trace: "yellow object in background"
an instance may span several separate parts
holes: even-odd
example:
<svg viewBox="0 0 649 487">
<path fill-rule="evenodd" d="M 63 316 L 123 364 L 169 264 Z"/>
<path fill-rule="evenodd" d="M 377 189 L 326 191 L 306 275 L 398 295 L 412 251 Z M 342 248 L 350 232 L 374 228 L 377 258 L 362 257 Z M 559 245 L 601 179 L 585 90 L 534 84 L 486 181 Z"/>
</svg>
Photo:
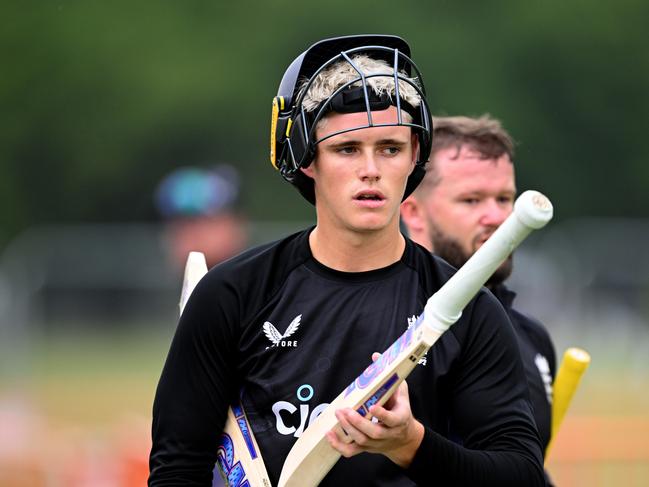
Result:
<svg viewBox="0 0 649 487">
<path fill-rule="evenodd" d="M 589 354 L 583 349 L 573 347 L 566 350 L 558 372 L 554 382 L 554 394 L 552 408 L 552 426 L 551 439 L 546 450 L 545 458 L 547 459 L 554 440 L 562 423 L 571 401 L 584 373 L 590 364 L 591 358 Z"/>
</svg>

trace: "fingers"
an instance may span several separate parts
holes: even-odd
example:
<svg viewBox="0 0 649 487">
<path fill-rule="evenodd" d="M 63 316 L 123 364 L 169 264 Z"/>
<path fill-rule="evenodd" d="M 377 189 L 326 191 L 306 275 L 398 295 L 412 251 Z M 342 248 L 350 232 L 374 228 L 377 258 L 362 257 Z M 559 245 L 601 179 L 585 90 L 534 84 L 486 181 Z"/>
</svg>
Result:
<svg viewBox="0 0 649 487">
<path fill-rule="evenodd" d="M 335 412 L 336 416 L 339 421 L 341 426 L 352 441 L 362 446 L 367 446 L 371 440 L 381 440 L 385 435 L 384 426 L 380 424 L 362 416 L 357 412 L 351 409 L 342 409 Z"/>
<path fill-rule="evenodd" d="M 350 443 L 346 443 L 340 439 L 338 435 L 333 431 L 328 431 L 326 434 L 326 438 L 327 438 L 331 447 L 338 451 L 343 457 L 349 458 L 363 451 L 358 445 L 352 442 Z"/>
<path fill-rule="evenodd" d="M 365 451 L 362 447 L 367 444 L 370 438 L 368 434 L 376 434 L 376 431 L 365 432 L 367 424 L 372 425 L 373 423 L 369 420 L 364 418 L 354 411 L 350 409 L 337 411 L 336 414 L 340 424 L 340 428 L 337 427 L 326 434 L 331 446 L 344 456 L 349 457 L 359 453 Z M 372 361 L 375 362 L 381 357 L 381 353 L 375 352 L 372 355 Z"/>
<path fill-rule="evenodd" d="M 404 415 L 409 415 L 410 412 L 408 386 L 405 380 L 400 385 L 385 403 L 383 406 L 374 405 L 369 410 L 371 415 L 383 423 L 389 426 L 396 426 L 401 422 Z"/>
<path fill-rule="evenodd" d="M 388 402 L 383 406 L 374 405 L 370 409 L 370 415 L 366 417 L 361 416 L 357 411 L 350 408 L 338 409 L 335 414 L 340 426 L 328 432 L 326 436 L 331 446 L 345 457 L 350 457 L 362 452 L 381 453 L 398 465 L 406 467 L 411 463 L 424 435 L 424 428 L 412 415 L 410 405 L 407 385 L 405 380 L 396 390 Z"/>
<path fill-rule="evenodd" d="M 325 434 L 328 439 L 330 445 L 345 457 L 351 457 L 363 451 L 368 451 L 365 447 L 369 440 L 368 436 L 355 426 L 364 421 L 368 422 L 356 412 L 351 409 L 344 409 L 336 411 L 336 415 L 341 427 L 336 427 Z"/>
</svg>

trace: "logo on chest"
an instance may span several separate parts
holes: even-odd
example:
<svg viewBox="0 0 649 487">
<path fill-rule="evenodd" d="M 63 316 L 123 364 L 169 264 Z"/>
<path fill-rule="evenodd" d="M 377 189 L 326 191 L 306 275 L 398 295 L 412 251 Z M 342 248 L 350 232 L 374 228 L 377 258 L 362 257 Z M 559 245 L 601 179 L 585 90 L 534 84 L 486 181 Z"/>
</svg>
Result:
<svg viewBox="0 0 649 487">
<path fill-rule="evenodd" d="M 290 323 L 283 334 L 279 332 L 275 326 L 271 322 L 267 321 L 264 323 L 262 328 L 265 335 L 272 344 L 272 345 L 265 349 L 276 347 L 281 348 L 295 348 L 298 344 L 298 340 L 293 339 L 289 339 L 299 328 L 301 321 L 301 314 L 294 318 Z"/>
<path fill-rule="evenodd" d="M 535 363 L 538 369 L 541 376 L 546 394 L 547 399 L 549 404 L 552 404 L 553 394 L 552 378 L 549 364 L 546 358 L 542 354 L 537 354 L 535 358 Z"/>
</svg>

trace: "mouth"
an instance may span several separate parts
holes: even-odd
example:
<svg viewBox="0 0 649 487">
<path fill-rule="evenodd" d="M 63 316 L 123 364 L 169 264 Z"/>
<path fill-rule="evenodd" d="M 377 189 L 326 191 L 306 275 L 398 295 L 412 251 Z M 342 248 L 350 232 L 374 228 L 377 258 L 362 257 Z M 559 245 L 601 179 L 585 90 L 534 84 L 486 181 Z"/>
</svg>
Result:
<svg viewBox="0 0 649 487">
<path fill-rule="evenodd" d="M 373 190 L 365 190 L 359 192 L 354 195 L 353 199 L 359 201 L 377 201 L 375 202 L 383 201 L 387 198 L 379 191 Z"/>
<path fill-rule="evenodd" d="M 371 209 L 382 207 L 386 201 L 386 197 L 379 191 L 375 190 L 365 190 L 357 192 L 353 197 L 354 202 L 362 208 Z"/>
<path fill-rule="evenodd" d="M 476 239 L 475 244 L 476 248 L 478 248 L 484 244 L 491 236 L 493 233 L 494 232 L 489 232 L 491 233 L 481 235 Z"/>
</svg>

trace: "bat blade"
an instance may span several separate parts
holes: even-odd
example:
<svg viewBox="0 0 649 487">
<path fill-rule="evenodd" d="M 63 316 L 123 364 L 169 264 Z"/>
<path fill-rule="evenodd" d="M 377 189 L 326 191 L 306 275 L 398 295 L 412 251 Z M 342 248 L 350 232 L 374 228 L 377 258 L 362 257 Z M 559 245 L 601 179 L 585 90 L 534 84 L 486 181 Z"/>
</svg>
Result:
<svg viewBox="0 0 649 487">
<path fill-rule="evenodd" d="M 243 409 L 238 403 L 229 408 L 223 432 L 219 440 L 216 466 L 227 487 L 272 487 L 257 443 L 247 418 Z M 195 287 L 208 270 L 205 257 L 202 252 L 190 252 L 186 264 L 179 306 L 181 314 Z"/>
<path fill-rule="evenodd" d="M 181 314 L 192 292 L 203 276 L 207 273 L 208 269 L 204 253 L 194 251 L 189 253 L 185 267 L 183 282 L 179 304 L 180 315 Z"/>
<path fill-rule="evenodd" d="M 382 405 L 414 368 L 420 358 L 450 326 L 460 318 L 463 309 L 500 265 L 532 230 L 541 228 L 552 218 L 553 210 L 550 201 L 543 195 L 535 191 L 527 191 L 517 199 L 513 213 L 461 268 L 427 301 L 424 311 L 413 326 L 409 329 L 339 395 L 303 433 L 293 446 L 286 459 L 282 470 L 278 487 L 316 487 L 341 456 L 329 444 L 324 434 L 331 429 L 342 431 L 334 413 L 337 409 L 350 407 L 368 416 L 368 409 L 374 404 Z"/>
<path fill-rule="evenodd" d="M 217 467 L 226 487 L 272 487 L 257 443 L 247 418 L 243 409 L 238 403 L 229 408 L 224 430 L 219 440 L 217 455 Z"/>
<path fill-rule="evenodd" d="M 554 382 L 554 395 L 552 405 L 552 418 L 551 439 L 546 449 L 545 458 L 547 459 L 555 438 L 564 419 L 571 402 L 583 376 L 589 365 L 591 360 L 589 353 L 582 349 L 575 347 L 570 347 L 565 352 L 560 367 Z"/>
</svg>

